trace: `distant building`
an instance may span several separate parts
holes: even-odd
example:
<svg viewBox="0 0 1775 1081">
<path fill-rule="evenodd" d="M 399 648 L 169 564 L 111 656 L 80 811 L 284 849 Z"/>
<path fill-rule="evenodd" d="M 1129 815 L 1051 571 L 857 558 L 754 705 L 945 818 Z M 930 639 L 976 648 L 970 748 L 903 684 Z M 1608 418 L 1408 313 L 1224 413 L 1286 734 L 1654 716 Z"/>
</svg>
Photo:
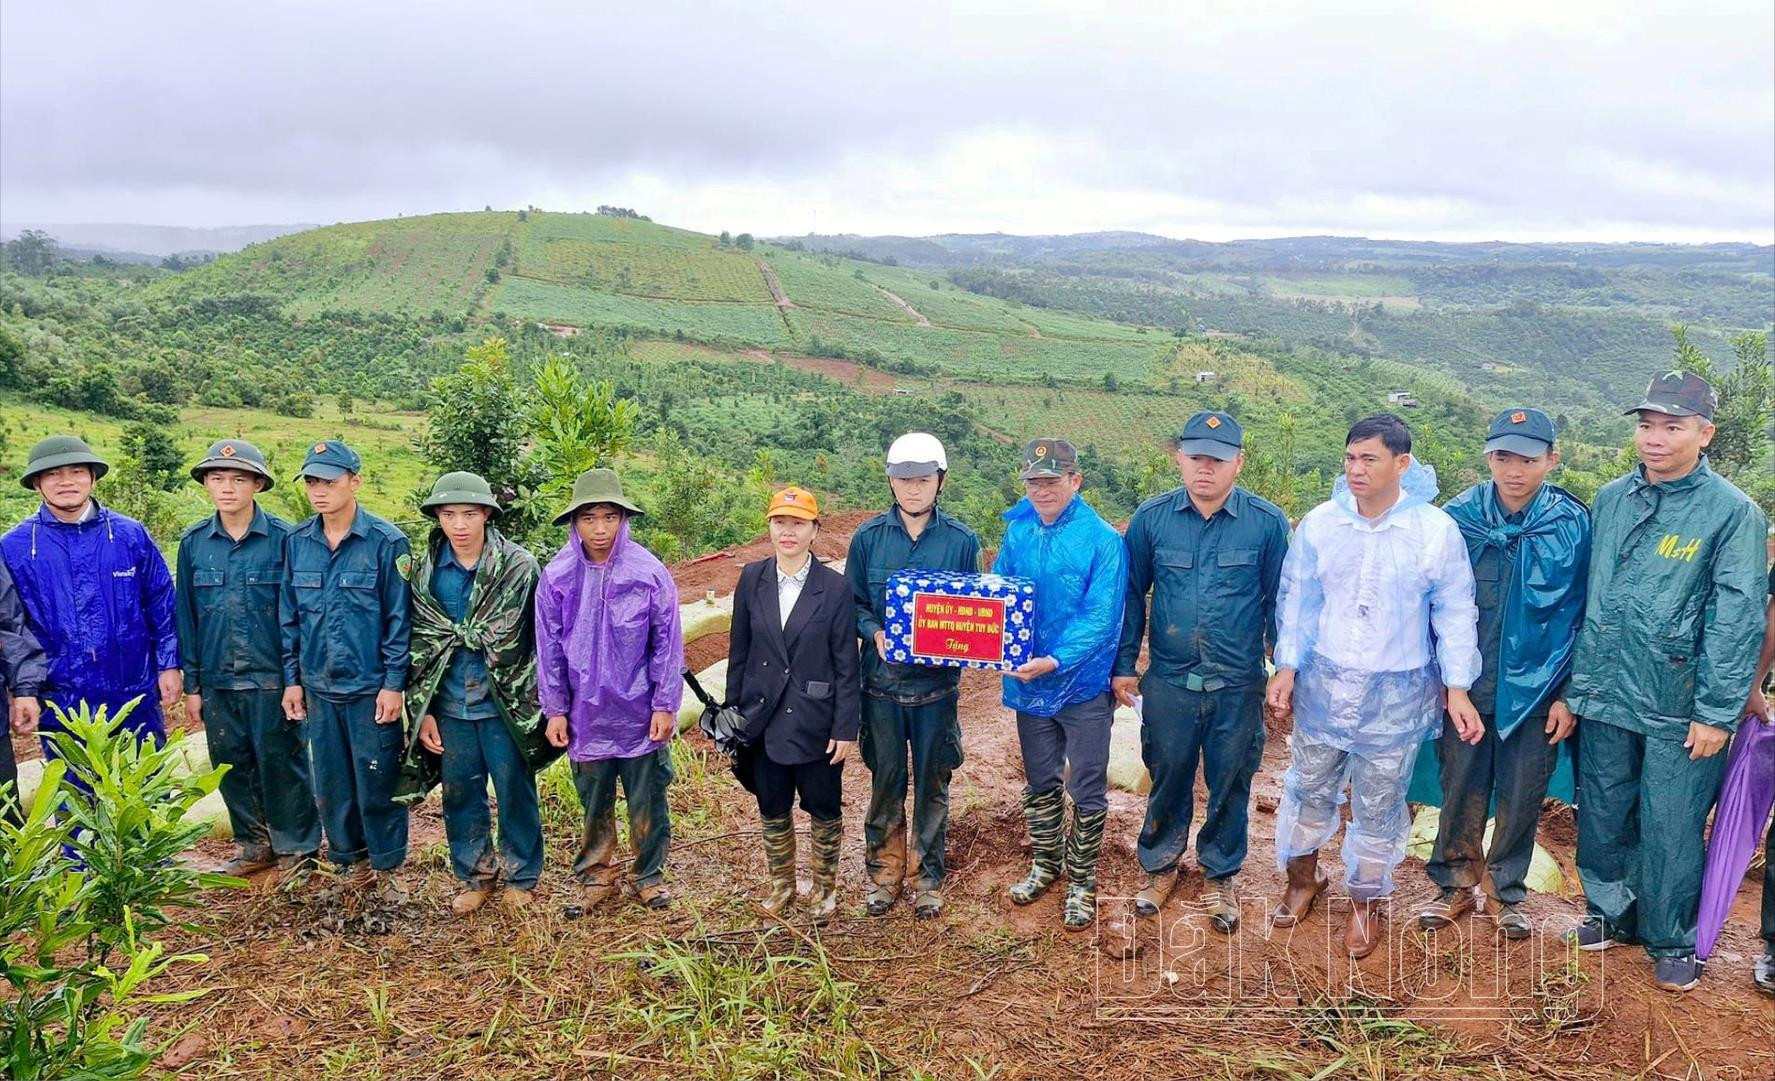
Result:
<svg viewBox="0 0 1775 1081">
<path fill-rule="evenodd" d="M 893 393 L 897 396 L 913 396 L 916 392 L 912 389 L 901 387 L 896 387 Z"/>
<path fill-rule="evenodd" d="M 1482 371 L 1489 372 L 1495 372 L 1501 369 L 1499 367 L 1496 363 L 1486 362 L 1481 365 Z"/>
<path fill-rule="evenodd" d="M 571 338 L 581 333 L 581 328 L 576 326 L 564 324 L 538 323 L 537 327 L 561 338 Z"/>
<path fill-rule="evenodd" d="M 1194 381 L 1198 384 L 1210 383 L 1216 379 L 1217 373 L 1213 371 L 1197 371 L 1194 376 Z"/>
<path fill-rule="evenodd" d="M 1405 390 L 1394 390 L 1387 395 L 1387 403 L 1405 408 L 1417 408 L 1420 404 L 1414 394 Z"/>
</svg>

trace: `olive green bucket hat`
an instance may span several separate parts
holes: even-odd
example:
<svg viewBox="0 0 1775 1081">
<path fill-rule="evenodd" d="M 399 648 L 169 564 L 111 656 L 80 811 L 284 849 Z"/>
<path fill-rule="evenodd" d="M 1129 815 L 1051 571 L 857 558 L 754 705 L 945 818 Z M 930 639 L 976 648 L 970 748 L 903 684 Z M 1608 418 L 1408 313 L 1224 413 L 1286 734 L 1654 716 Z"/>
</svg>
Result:
<svg viewBox="0 0 1775 1081">
<path fill-rule="evenodd" d="M 212 470 L 229 469 L 251 474 L 259 477 L 265 482 L 261 490 L 267 491 L 274 487 L 275 481 L 262 452 L 252 443 L 239 439 L 226 439 L 212 444 L 204 458 L 191 468 L 190 474 L 197 483 L 203 483 L 204 474 Z"/>
<path fill-rule="evenodd" d="M 644 514 L 642 510 L 624 496 L 620 479 L 614 471 L 607 468 L 594 468 L 584 472 L 575 481 L 568 506 L 554 520 L 554 524 L 561 525 L 569 523 L 577 512 L 584 507 L 602 503 L 615 505 L 636 516 Z"/>
<path fill-rule="evenodd" d="M 448 505 L 472 505 L 488 508 L 496 518 L 503 511 L 491 492 L 490 483 L 480 476 L 471 472 L 459 471 L 445 474 L 435 482 L 431 495 L 422 502 L 420 510 L 430 517 L 437 518 L 439 508 Z"/>
<path fill-rule="evenodd" d="M 43 439 L 30 449 L 24 471 L 20 478 L 21 486 L 28 490 L 35 490 L 34 481 L 42 473 L 65 466 L 84 465 L 91 467 L 95 482 L 109 471 L 109 464 L 97 456 L 83 439 L 73 435 L 57 435 Z"/>
</svg>

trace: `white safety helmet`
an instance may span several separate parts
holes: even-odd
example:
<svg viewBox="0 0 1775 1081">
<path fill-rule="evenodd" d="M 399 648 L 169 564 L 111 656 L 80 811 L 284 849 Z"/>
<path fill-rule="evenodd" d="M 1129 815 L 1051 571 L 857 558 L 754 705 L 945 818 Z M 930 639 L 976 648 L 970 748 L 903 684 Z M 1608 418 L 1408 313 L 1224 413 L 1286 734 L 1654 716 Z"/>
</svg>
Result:
<svg viewBox="0 0 1775 1081">
<path fill-rule="evenodd" d="M 886 456 L 886 471 L 890 478 L 910 478 L 927 476 L 936 473 L 946 473 L 948 467 L 946 454 L 942 444 L 933 434 L 914 432 L 899 436 L 891 445 Z"/>
</svg>

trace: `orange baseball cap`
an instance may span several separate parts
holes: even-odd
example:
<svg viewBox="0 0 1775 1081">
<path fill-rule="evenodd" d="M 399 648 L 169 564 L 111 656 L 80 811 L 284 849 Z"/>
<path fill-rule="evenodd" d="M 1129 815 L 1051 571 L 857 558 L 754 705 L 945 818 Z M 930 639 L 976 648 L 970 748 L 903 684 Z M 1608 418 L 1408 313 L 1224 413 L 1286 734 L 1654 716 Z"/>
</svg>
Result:
<svg viewBox="0 0 1775 1081">
<path fill-rule="evenodd" d="M 796 486 L 792 486 L 781 489 L 773 495 L 766 512 L 766 517 L 785 516 L 817 521 L 819 515 L 818 504 L 814 495 L 806 489 Z"/>
</svg>

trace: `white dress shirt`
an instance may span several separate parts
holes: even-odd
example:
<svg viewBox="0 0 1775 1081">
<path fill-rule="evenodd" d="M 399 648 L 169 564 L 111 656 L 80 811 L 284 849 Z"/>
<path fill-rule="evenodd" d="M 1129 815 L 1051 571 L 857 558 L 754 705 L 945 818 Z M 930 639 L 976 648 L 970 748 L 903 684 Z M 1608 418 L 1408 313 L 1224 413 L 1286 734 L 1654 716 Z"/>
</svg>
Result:
<svg viewBox="0 0 1775 1081">
<path fill-rule="evenodd" d="M 781 626 L 785 627 L 796 603 L 803 591 L 814 561 L 811 554 L 799 571 L 793 574 L 785 574 L 779 561 L 776 567 L 779 607 Z"/>
</svg>

